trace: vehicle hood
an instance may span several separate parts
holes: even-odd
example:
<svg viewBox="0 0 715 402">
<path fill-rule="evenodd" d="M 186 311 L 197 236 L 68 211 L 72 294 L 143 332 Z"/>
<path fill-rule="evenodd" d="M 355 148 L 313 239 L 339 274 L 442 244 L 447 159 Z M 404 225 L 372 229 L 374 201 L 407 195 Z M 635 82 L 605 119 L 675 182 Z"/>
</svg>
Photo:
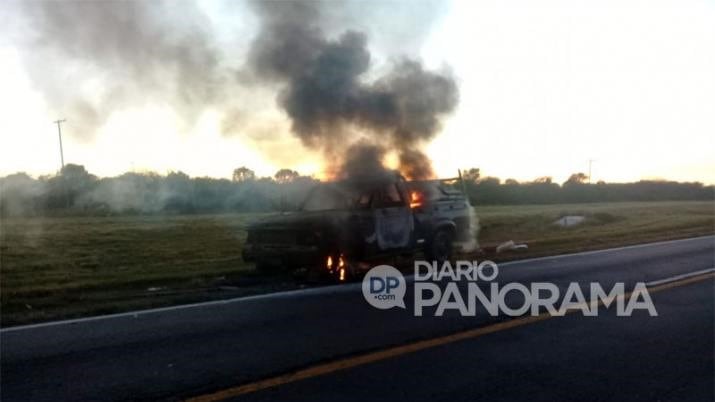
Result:
<svg viewBox="0 0 715 402">
<path fill-rule="evenodd" d="M 329 211 L 300 211 L 268 216 L 248 226 L 248 230 L 267 230 L 278 229 L 282 230 L 295 228 L 296 229 L 309 229 L 318 228 L 326 226 L 340 224 L 346 220 L 351 211 L 343 210 L 331 210 Z"/>
</svg>

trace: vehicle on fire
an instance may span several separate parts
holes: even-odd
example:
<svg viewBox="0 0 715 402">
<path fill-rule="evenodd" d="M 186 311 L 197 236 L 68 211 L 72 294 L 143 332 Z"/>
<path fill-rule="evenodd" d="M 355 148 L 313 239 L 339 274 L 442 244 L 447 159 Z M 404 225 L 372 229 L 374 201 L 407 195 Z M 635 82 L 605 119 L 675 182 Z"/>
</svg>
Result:
<svg viewBox="0 0 715 402">
<path fill-rule="evenodd" d="M 255 262 L 258 269 L 306 269 L 325 274 L 342 281 L 357 276 L 371 267 L 371 263 L 399 256 L 412 256 L 421 251 L 427 260 L 443 261 L 449 259 L 455 246 L 472 241 L 472 209 L 467 197 L 460 191 L 457 178 L 425 181 L 407 181 L 397 173 L 390 173 L 382 178 L 356 179 L 320 184 L 311 191 L 299 211 L 272 216 L 250 225 L 243 255 L 244 261 Z"/>
</svg>

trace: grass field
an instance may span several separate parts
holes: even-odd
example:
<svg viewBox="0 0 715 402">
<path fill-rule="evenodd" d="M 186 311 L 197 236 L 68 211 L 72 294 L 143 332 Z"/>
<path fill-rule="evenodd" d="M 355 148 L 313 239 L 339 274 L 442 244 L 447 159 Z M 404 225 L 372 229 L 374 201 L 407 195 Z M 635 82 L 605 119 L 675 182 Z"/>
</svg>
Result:
<svg viewBox="0 0 715 402">
<path fill-rule="evenodd" d="M 262 216 L 254 214 L 226 214 L 159 217 L 80 217 L 3 219 L 0 236 L 0 286 L 1 322 L 3 326 L 55 319 L 124 311 L 172 304 L 243 295 L 304 286 L 287 275 L 268 278 L 257 273 L 241 260 L 241 245 L 245 239 L 247 223 Z M 476 207 L 481 229 L 479 238 L 481 245 L 492 245 L 508 240 L 528 243 L 529 251 L 499 254 L 495 259 L 500 260 L 564 253 L 652 241 L 712 234 L 715 230 L 715 210 L 712 202 L 655 202 L 651 203 L 622 203 Z M 551 224 L 563 215 L 584 215 L 587 221 L 575 227 L 564 228 Z"/>
</svg>

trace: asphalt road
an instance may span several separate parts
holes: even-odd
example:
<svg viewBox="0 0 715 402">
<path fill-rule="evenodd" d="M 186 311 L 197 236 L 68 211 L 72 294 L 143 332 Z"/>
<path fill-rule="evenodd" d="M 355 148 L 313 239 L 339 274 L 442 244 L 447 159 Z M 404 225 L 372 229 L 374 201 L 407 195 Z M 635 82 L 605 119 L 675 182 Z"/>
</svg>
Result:
<svg viewBox="0 0 715 402">
<path fill-rule="evenodd" d="M 631 317 L 617 317 L 614 308 L 602 309 L 597 317 L 585 317 L 578 312 L 561 317 L 524 318 L 492 317 L 480 309 L 474 317 L 463 317 L 452 311 L 441 317 L 414 317 L 408 290 L 408 309 L 377 310 L 366 303 L 357 284 L 322 288 L 89 319 L 3 329 L 0 333 L 0 397 L 5 401 L 64 400 L 148 400 L 199 397 L 209 400 L 333 400 L 398 399 L 473 400 L 481 397 L 491 400 L 711 400 L 715 399 L 714 294 L 712 274 L 687 275 L 715 267 L 715 237 L 708 237 L 502 264 L 497 282 L 553 282 L 563 290 L 573 281 L 585 287 L 596 281 L 605 289 L 623 281 L 630 290 L 636 282 L 651 282 L 653 301 L 659 315 L 653 318 L 641 310 Z"/>
</svg>

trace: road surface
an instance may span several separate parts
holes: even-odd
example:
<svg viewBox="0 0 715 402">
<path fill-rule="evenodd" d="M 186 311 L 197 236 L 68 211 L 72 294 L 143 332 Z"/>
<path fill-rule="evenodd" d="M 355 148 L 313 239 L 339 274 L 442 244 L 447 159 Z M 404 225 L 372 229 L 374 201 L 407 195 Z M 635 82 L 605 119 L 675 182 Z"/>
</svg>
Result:
<svg viewBox="0 0 715 402">
<path fill-rule="evenodd" d="M 492 317 L 480 311 L 472 318 L 449 312 L 442 317 L 414 317 L 408 292 L 408 309 L 377 310 L 365 303 L 358 283 L 124 314 L 3 329 L 0 333 L 1 370 L 0 395 L 3 401 L 110 400 L 311 400 L 466 400 L 555 400 L 570 399 L 603 400 L 714 400 L 714 299 L 715 236 L 698 238 L 500 264 L 499 283 L 553 282 L 563 290 L 573 281 L 584 286 L 597 281 L 605 290 L 622 281 L 630 290 L 636 282 L 647 282 L 659 316 L 651 317 L 643 310 L 630 317 L 617 317 L 614 308 L 602 309 L 597 317 L 585 317 L 579 313 L 558 317 Z"/>
</svg>

